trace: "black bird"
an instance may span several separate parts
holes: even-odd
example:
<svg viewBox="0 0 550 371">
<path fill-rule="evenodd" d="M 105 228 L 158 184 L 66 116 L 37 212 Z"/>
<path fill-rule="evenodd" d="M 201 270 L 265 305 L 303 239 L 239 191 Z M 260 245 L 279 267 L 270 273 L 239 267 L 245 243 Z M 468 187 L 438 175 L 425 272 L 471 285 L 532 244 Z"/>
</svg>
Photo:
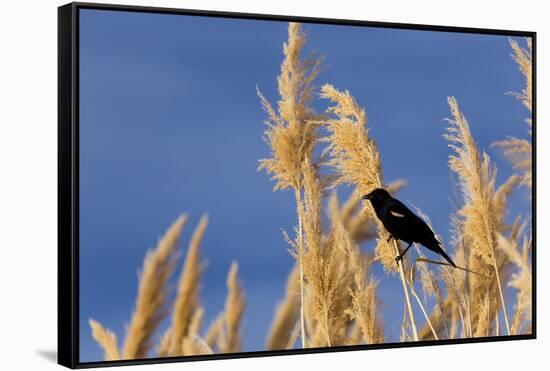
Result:
<svg viewBox="0 0 550 371">
<path fill-rule="evenodd" d="M 393 197 L 384 189 L 378 188 L 361 198 L 370 201 L 378 217 L 392 238 L 406 242 L 408 245 L 404 252 L 395 259 L 399 262 L 413 243 L 419 243 L 432 251 L 437 253 L 447 260 L 449 264 L 456 268 L 455 264 L 447 254 L 443 250 L 440 243 L 435 237 L 434 233 L 428 225 L 401 202 Z"/>
</svg>

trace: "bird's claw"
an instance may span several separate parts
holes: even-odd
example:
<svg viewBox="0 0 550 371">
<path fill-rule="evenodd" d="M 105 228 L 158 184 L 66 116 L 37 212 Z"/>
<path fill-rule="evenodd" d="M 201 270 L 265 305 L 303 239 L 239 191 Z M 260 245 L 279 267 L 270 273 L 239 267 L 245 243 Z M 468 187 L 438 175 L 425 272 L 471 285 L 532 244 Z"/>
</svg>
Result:
<svg viewBox="0 0 550 371">
<path fill-rule="evenodd" d="M 387 239 L 387 243 L 389 243 L 393 238 L 394 237 L 390 235 Z"/>
<path fill-rule="evenodd" d="M 398 255 L 395 259 L 396 263 L 399 264 L 399 262 L 403 260 L 403 256 L 402 255 Z"/>
</svg>

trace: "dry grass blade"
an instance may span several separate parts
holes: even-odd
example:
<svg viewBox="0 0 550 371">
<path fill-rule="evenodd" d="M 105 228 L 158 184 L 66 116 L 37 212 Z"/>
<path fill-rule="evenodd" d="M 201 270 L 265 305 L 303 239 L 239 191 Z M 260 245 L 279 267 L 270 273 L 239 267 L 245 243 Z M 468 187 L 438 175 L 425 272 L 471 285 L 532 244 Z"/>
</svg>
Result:
<svg viewBox="0 0 550 371">
<path fill-rule="evenodd" d="M 127 333 L 123 349 L 123 358 L 130 359 L 145 358 L 151 348 L 151 340 L 152 336 L 167 313 L 166 303 L 167 291 L 167 282 L 173 271 L 175 263 L 176 246 L 180 236 L 182 228 L 187 220 L 187 216 L 183 215 L 176 220 L 159 241 L 156 248 L 148 253 L 145 259 L 142 272 L 140 276 L 136 306 Z"/>
<path fill-rule="evenodd" d="M 207 216 L 203 216 L 195 230 L 191 239 L 187 252 L 183 269 L 179 281 L 178 291 L 174 305 L 172 317 L 172 328 L 169 355 L 179 355 L 181 352 L 183 339 L 189 334 L 189 328 L 193 316 L 199 305 L 199 288 L 203 265 L 200 256 L 200 248 L 201 242 L 208 224 L 208 220 Z"/>
<path fill-rule="evenodd" d="M 106 329 L 98 322 L 92 319 L 89 319 L 89 324 L 92 330 L 92 335 L 98 344 L 103 348 L 104 352 L 104 360 L 108 361 L 111 360 L 120 360 L 120 354 L 118 349 L 116 335 L 112 332 Z"/>
<path fill-rule="evenodd" d="M 422 262 L 439 265 L 452 267 L 449 263 L 440 261 L 437 261 L 425 258 L 416 258 L 414 263 L 418 262 Z M 490 277 L 486 276 L 479 272 L 474 271 L 463 267 L 457 266 L 453 268 L 456 269 L 460 270 L 487 278 L 489 278 Z"/>
</svg>

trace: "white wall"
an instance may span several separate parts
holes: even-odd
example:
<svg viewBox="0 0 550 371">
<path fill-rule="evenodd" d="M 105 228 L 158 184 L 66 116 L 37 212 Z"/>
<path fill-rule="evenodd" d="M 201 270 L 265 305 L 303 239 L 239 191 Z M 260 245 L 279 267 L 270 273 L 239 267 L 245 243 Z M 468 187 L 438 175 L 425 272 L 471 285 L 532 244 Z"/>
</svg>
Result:
<svg viewBox="0 0 550 371">
<path fill-rule="evenodd" d="M 46 370 L 55 368 L 56 330 L 56 168 L 57 145 L 56 134 L 56 58 L 57 6 L 64 3 L 56 0 L 8 0 L 1 3 L 0 20 L 0 291 L 0 368 L 7 370 Z M 175 370 L 241 370 L 326 369 L 369 370 L 406 368 L 427 370 L 542 369 L 548 361 L 542 349 L 550 349 L 548 311 L 548 279 L 550 268 L 548 260 L 549 232 L 545 225 L 549 219 L 548 172 L 544 167 L 550 151 L 548 125 L 544 122 L 546 110 L 545 89 L 548 85 L 549 49 L 548 38 L 550 34 L 547 14 L 543 8 L 544 1 L 536 0 L 511 1 L 479 0 L 443 1 L 439 0 L 365 1 L 340 0 L 331 2 L 286 0 L 268 0 L 249 2 L 242 0 L 165 1 L 119 1 L 128 4 L 276 14 L 490 28 L 530 30 L 538 31 L 538 190 L 538 264 L 538 324 L 539 340 L 532 341 L 477 344 L 292 356 L 148 366 L 138 366 L 142 369 Z"/>
</svg>

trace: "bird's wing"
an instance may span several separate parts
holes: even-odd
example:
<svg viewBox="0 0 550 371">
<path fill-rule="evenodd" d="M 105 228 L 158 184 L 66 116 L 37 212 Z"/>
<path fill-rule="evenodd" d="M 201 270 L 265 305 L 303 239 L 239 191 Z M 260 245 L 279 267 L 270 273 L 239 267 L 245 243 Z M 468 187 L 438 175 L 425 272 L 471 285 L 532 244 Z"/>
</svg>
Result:
<svg viewBox="0 0 550 371">
<path fill-rule="evenodd" d="M 395 217 L 398 218 L 405 218 L 405 214 L 403 213 L 399 213 L 399 212 L 394 210 L 390 210 L 390 214 Z"/>
<path fill-rule="evenodd" d="M 435 236 L 435 234 L 426 222 L 416 215 L 402 203 L 399 200 L 393 199 L 387 203 L 386 210 L 386 215 L 389 215 L 392 220 L 390 222 L 391 226 L 403 233 L 403 236 L 410 238 L 408 242 L 412 241 L 417 242 L 429 249 L 441 255 L 448 261 L 451 266 L 456 267 L 455 263 L 452 260 L 445 252 L 442 248 L 441 243 Z"/>
<path fill-rule="evenodd" d="M 413 228 L 418 231 L 434 233 L 433 232 L 430 227 L 419 217 L 415 214 L 405 205 L 397 199 L 391 199 L 387 204 L 387 210 L 390 215 L 397 220 L 402 220 L 407 223 Z"/>
</svg>

